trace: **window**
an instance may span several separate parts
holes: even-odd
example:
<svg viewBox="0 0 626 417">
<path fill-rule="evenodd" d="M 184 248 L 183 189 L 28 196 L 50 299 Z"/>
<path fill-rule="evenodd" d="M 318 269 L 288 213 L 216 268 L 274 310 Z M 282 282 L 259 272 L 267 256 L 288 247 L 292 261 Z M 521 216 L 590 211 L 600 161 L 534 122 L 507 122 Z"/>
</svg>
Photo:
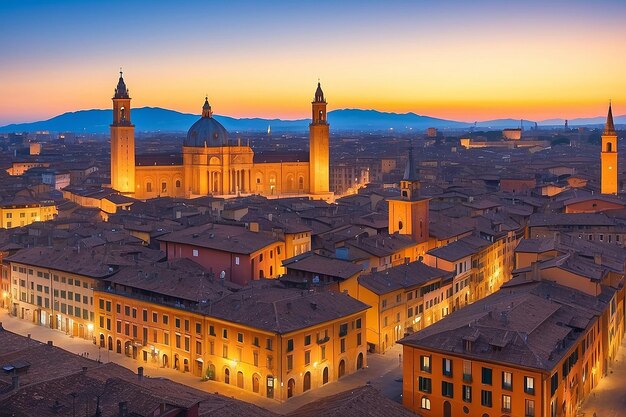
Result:
<svg viewBox="0 0 626 417">
<path fill-rule="evenodd" d="M 255 336 L 253 339 L 253 345 L 257 347 L 261 346 L 260 345 L 259 342 L 259 338 Z"/>
<path fill-rule="evenodd" d="M 312 351 L 308 350 L 304 352 L 304 358 L 305 366 L 311 365 L 310 364 L 311 352 Z"/>
<path fill-rule="evenodd" d="M 325 345 L 320 347 L 320 357 L 322 361 L 326 359 L 326 347 Z"/>
<path fill-rule="evenodd" d="M 357 335 L 357 346 L 361 346 L 362 342 L 362 335 L 363 334 L 359 333 Z"/>
<path fill-rule="evenodd" d="M 358 329 L 360 329 L 362 325 L 361 322 L 361 318 L 357 319 L 356 319 L 355 323 L 355 327 Z"/>
<path fill-rule="evenodd" d="M 452 377 L 452 362 L 451 360 L 447 358 L 443 358 L 442 362 L 443 374 L 443 375 L 448 377 Z"/>
<path fill-rule="evenodd" d="M 466 402 L 471 402 L 472 400 L 472 387 L 467 385 L 463 385 L 463 401 Z"/>
<path fill-rule="evenodd" d="M 176 348 L 180 348 L 181 346 L 181 336 L 180 334 L 176 334 L 175 337 L 175 344 Z"/>
<path fill-rule="evenodd" d="M 293 351 L 294 347 L 293 339 L 288 339 L 287 344 L 287 352 L 289 352 Z"/>
<path fill-rule="evenodd" d="M 237 336 L 237 340 L 239 343 L 243 343 L 244 341 L 244 337 L 243 333 L 238 333 Z"/>
<path fill-rule="evenodd" d="M 223 332 L 222 337 L 225 339 L 229 338 L 228 337 L 228 329 L 223 329 Z"/>
<path fill-rule="evenodd" d="M 528 417 L 534 417 L 535 415 L 535 407 L 534 400 L 525 399 L 525 416 Z"/>
<path fill-rule="evenodd" d="M 169 333 L 165 332 L 164 333 L 164 343 L 165 345 L 169 345 Z"/>
<path fill-rule="evenodd" d="M 534 378 L 525 376 L 524 379 L 524 392 L 528 394 L 534 395 Z"/>
<path fill-rule="evenodd" d="M 214 326 L 213 325 L 209 325 L 209 334 L 210 336 L 214 336 L 216 335 Z"/>
<path fill-rule="evenodd" d="M 200 341 L 196 341 L 196 353 L 197 355 L 201 355 L 202 353 L 202 348 L 201 343 Z"/>
<path fill-rule="evenodd" d="M 431 366 L 430 361 L 431 363 L 431 357 L 429 356 L 420 356 L 420 369 L 421 371 L 430 373 L 431 371 Z"/>
<path fill-rule="evenodd" d="M 345 353 L 346 349 L 346 342 L 345 338 L 341 338 L 343 339 L 340 339 L 340 353 Z"/>
<path fill-rule="evenodd" d="M 348 324 L 346 323 L 344 323 L 340 325 L 340 329 L 339 336 L 342 337 L 346 336 L 348 332 Z"/>
<path fill-rule="evenodd" d="M 201 329 L 202 327 L 201 323 L 197 322 L 196 321 L 195 328 L 196 334 L 200 334 L 202 333 Z"/>
<path fill-rule="evenodd" d="M 401 296 L 402 298 L 401 294 L 398 294 L 396 297 L 396 302 L 399 303 L 401 302 Z"/>
<path fill-rule="evenodd" d="M 185 348 L 184 346 L 185 351 L 189 352 L 190 350 L 190 337 L 186 336 L 185 339 Z"/>
<path fill-rule="evenodd" d="M 240 263 L 240 259 L 237 255 L 235 258 L 235 265 L 239 265 Z"/>
<path fill-rule="evenodd" d="M 152 321 L 155 323 L 159 322 L 158 321 L 158 314 L 155 312 L 153 312 L 152 317 Z"/>
<path fill-rule="evenodd" d="M 223 352 L 222 354 L 223 358 L 228 358 L 228 345 L 224 344 L 223 347 Z"/>
<path fill-rule="evenodd" d="M 482 390 L 481 393 L 481 405 L 487 407 L 492 407 L 492 392 L 487 390 Z"/>
<path fill-rule="evenodd" d="M 502 398 L 502 411 L 505 412 L 510 412 L 511 410 L 511 397 L 508 395 L 503 395 Z"/>
<path fill-rule="evenodd" d="M 431 393 L 432 387 L 432 383 L 430 378 L 422 377 L 420 376 L 418 379 L 418 387 L 419 391 L 425 392 L 427 393 Z"/>
<path fill-rule="evenodd" d="M 554 396 L 555 393 L 558 388 L 558 372 L 556 372 L 551 378 L 551 396 Z M 583 377 L 583 381 L 584 383 L 584 379 Z"/>
<path fill-rule="evenodd" d="M 163 324 L 167 325 L 169 322 L 169 317 L 166 315 L 164 315 L 162 316 L 163 320 Z"/>
<path fill-rule="evenodd" d="M 472 380 L 472 366 L 471 361 L 465 361 L 467 360 L 463 361 L 463 380 L 467 382 L 471 382 Z"/>
<path fill-rule="evenodd" d="M 290 371 L 293 369 L 293 355 L 287 355 L 287 370 Z"/>
<path fill-rule="evenodd" d="M 180 329 L 181 325 L 181 320 L 179 318 L 175 318 L 175 327 L 179 329 Z"/>
<path fill-rule="evenodd" d="M 189 332 L 190 327 L 190 323 L 189 320 L 185 320 L 184 323 L 184 330 L 187 332 Z"/>
<path fill-rule="evenodd" d="M 142 312 L 142 318 L 144 322 L 147 322 L 148 320 L 148 314 L 147 310 L 144 309 Z"/>
<path fill-rule="evenodd" d="M 147 182 L 146 185 L 146 191 L 148 192 L 152 192 L 152 184 L 151 182 Z"/>
<path fill-rule="evenodd" d="M 489 368 L 482 367 L 482 377 L 481 381 L 483 383 L 481 384 L 492 385 L 492 370 L 493 369 Z"/>
<path fill-rule="evenodd" d="M 510 372 L 503 371 L 502 374 L 502 387 L 503 389 L 511 391 L 512 389 L 512 373 Z"/>
<path fill-rule="evenodd" d="M 269 338 L 267 339 L 266 340 L 266 349 L 271 351 L 273 347 L 273 340 Z"/>
<path fill-rule="evenodd" d="M 430 400 L 426 397 L 422 397 L 421 402 L 421 408 L 423 409 L 430 410 L 431 406 Z"/>
<path fill-rule="evenodd" d="M 442 396 L 446 397 L 453 398 L 453 383 L 448 382 L 446 381 L 442 381 Z"/>
<path fill-rule="evenodd" d="M 197 249 L 193 249 L 192 252 L 192 256 L 194 257 L 198 257 L 199 255 L 199 253 Z"/>
<path fill-rule="evenodd" d="M 311 344 L 311 335 L 306 335 L 304 339 L 304 345 L 307 346 Z"/>
</svg>

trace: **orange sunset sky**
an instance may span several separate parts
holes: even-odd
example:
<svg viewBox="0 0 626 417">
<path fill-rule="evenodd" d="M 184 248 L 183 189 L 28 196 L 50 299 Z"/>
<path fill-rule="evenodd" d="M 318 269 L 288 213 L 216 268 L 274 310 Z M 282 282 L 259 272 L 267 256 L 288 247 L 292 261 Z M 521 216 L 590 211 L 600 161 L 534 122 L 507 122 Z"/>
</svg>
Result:
<svg viewBox="0 0 626 417">
<path fill-rule="evenodd" d="M 476 1 L 302 2 L 196 1 L 184 2 L 132 1 L 90 2 L 10 1 L 0 3 L 0 54 L 0 125 L 49 118 L 67 111 L 96 108 L 108 108 L 121 65 L 135 107 L 156 106 L 198 114 L 206 92 L 216 113 L 236 117 L 274 117 L 286 119 L 309 117 L 309 105 L 319 77 L 331 108 L 372 108 L 383 111 L 409 112 L 462 121 L 470 121 L 509 117 L 536 120 L 604 115 L 609 98 L 613 100 L 616 115 L 626 113 L 626 53 L 626 1 Z"/>
</svg>

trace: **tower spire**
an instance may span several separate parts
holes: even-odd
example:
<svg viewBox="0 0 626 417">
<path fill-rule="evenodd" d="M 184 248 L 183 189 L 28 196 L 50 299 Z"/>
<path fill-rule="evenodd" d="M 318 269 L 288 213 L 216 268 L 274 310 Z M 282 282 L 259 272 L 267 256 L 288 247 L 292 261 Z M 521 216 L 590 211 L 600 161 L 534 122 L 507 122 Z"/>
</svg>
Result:
<svg viewBox="0 0 626 417">
<path fill-rule="evenodd" d="M 115 93 L 114 98 L 119 99 L 121 98 L 128 99 L 129 97 L 128 91 L 124 81 L 123 76 L 122 68 L 120 66 L 120 75 L 117 86 L 115 90 Z"/>
<path fill-rule="evenodd" d="M 212 110 L 210 105 L 208 101 L 208 96 L 209 95 L 205 96 L 205 102 L 202 108 L 202 117 L 205 118 L 209 117 L 208 118 L 212 117 Z"/>
<path fill-rule="evenodd" d="M 612 112 L 612 104 L 610 99 L 609 104 L 609 106 L 606 123 L 604 128 L 603 135 L 614 135 L 616 134 L 615 129 Z"/>
</svg>

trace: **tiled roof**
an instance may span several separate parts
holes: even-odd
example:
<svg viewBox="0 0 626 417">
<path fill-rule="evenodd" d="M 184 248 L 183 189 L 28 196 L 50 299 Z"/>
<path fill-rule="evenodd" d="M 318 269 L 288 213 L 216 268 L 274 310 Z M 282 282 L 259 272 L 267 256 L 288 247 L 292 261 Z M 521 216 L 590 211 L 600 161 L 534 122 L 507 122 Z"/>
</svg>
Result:
<svg viewBox="0 0 626 417">
<path fill-rule="evenodd" d="M 217 250 L 227 252 L 243 254 L 250 254 L 262 249 L 278 241 L 276 239 L 264 233 L 252 232 L 243 227 L 212 224 L 207 224 L 199 226 L 192 227 L 165 235 L 158 238 L 159 241 L 178 243 Z"/>
<path fill-rule="evenodd" d="M 251 287 L 226 296 L 215 302 L 209 304 L 205 311 L 207 315 L 252 327 L 283 334 L 298 330 L 354 314 L 366 310 L 369 306 L 345 294 L 325 291 L 318 292 L 272 287 L 255 288 Z"/>
<path fill-rule="evenodd" d="M 499 291 L 492 295 L 460 309 L 421 331 L 406 337 L 399 342 L 404 345 L 456 354 L 466 357 L 503 363 L 549 371 L 553 369 L 573 345 L 586 328 L 595 321 L 606 307 L 615 290 L 605 287 L 600 297 L 591 296 L 571 288 L 545 281 L 531 281 L 515 278 Z M 464 350 L 464 339 L 473 341 L 471 351 Z"/>
<path fill-rule="evenodd" d="M 338 259 L 321 256 L 311 252 L 284 260 L 283 265 L 291 270 L 295 270 L 326 275 L 346 279 L 362 271 L 362 267 L 351 262 Z"/>
<path fill-rule="evenodd" d="M 426 283 L 435 279 L 448 277 L 452 273 L 428 266 L 420 261 L 416 261 L 391 268 L 359 277 L 358 282 L 366 288 L 377 294 L 384 294 L 401 289 L 409 289 Z"/>
</svg>

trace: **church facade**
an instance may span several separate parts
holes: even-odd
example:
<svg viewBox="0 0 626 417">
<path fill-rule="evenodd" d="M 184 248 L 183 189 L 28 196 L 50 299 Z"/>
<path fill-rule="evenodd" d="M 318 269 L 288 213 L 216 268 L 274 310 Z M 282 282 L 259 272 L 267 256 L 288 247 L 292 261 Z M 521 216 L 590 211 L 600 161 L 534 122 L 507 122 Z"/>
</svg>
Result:
<svg viewBox="0 0 626 417">
<path fill-rule="evenodd" d="M 319 82 L 312 104 L 312 120 L 310 126 L 310 148 L 308 158 L 297 155 L 281 155 L 280 160 L 255 160 L 255 153 L 250 146 L 230 143 L 228 131 L 215 119 L 207 97 L 203 106 L 201 118 L 191 126 L 182 145 L 182 165 L 140 165 L 135 163 L 134 126 L 131 121 L 130 97 L 121 72 L 113 99 L 113 122 L 110 126 L 111 134 L 111 187 L 121 193 L 139 199 L 146 199 L 166 196 L 191 198 L 208 195 L 228 197 L 246 194 L 257 194 L 270 197 L 281 196 L 309 195 L 318 198 L 330 199 L 332 195 L 329 191 L 329 125 L 326 118 L 326 102 Z"/>
</svg>

